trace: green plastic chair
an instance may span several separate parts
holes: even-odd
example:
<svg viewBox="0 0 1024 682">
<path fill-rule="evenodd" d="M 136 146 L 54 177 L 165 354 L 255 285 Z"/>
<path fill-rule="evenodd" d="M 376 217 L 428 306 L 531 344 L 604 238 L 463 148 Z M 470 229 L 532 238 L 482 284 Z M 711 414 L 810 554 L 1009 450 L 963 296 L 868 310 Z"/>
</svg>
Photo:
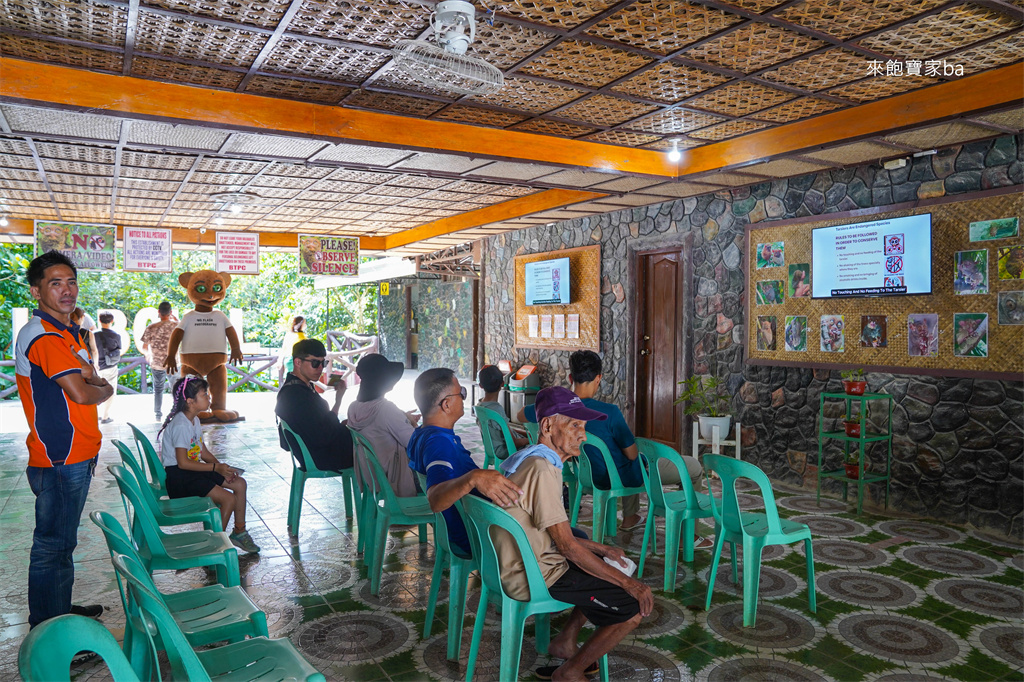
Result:
<svg viewBox="0 0 1024 682">
<path fill-rule="evenodd" d="M 166 485 L 166 472 L 161 460 L 152 443 L 144 433 L 132 423 L 128 424 L 132 431 L 139 457 L 146 461 L 150 470 L 151 484 L 158 498 L 168 496 Z M 140 482 L 146 480 L 140 478 Z"/>
<path fill-rule="evenodd" d="M 356 484 L 354 467 L 337 470 L 321 470 L 315 464 L 303 439 L 283 420 L 279 420 L 279 424 L 285 435 L 285 440 L 290 446 L 293 467 L 288 510 L 288 532 L 293 537 L 298 535 L 304 488 L 307 479 L 311 479 L 341 477 L 346 517 L 351 518 L 355 508 L 359 506 L 360 492 Z M 352 504 L 355 497 L 355 506 Z"/>
<path fill-rule="evenodd" d="M 46 620 L 30 631 L 20 646 L 18 658 L 19 673 L 24 682 L 71 682 L 70 668 L 73 658 L 83 651 L 96 652 L 109 669 L 113 682 L 140 682 L 138 677 L 112 634 L 100 623 L 84 616 L 67 614 Z"/>
<path fill-rule="evenodd" d="M 528 422 L 523 425 L 528 433 L 530 442 L 532 444 L 536 444 L 539 440 L 539 424 L 536 422 Z"/>
<path fill-rule="evenodd" d="M 606 445 L 600 437 L 587 433 L 585 442 L 581 445 L 580 470 L 580 478 L 581 484 L 578 488 L 575 501 L 574 517 L 578 512 L 585 486 L 589 487 L 593 498 L 593 541 L 600 543 L 604 541 L 605 536 L 615 537 L 617 529 L 617 510 L 616 499 L 628 496 L 647 492 L 645 487 L 625 487 L 621 482 L 617 468 Z M 607 468 L 610 485 L 608 489 L 601 489 L 594 483 L 586 446 L 590 446 L 598 450 Z M 589 470 L 588 482 L 584 485 L 583 466 Z"/>
<path fill-rule="evenodd" d="M 743 552 L 743 627 L 755 626 L 762 549 L 768 545 L 789 544 L 803 540 L 805 548 L 810 611 L 816 613 L 816 595 L 811 532 L 806 524 L 780 518 L 771 484 L 766 474 L 753 464 L 721 455 L 706 454 L 704 458 L 705 475 L 711 491 L 710 473 L 716 473 L 722 481 L 722 496 L 720 500 L 712 496 L 712 506 L 717 528 L 713 559 L 708 579 L 708 588 L 705 609 L 710 609 L 714 584 L 722 549 L 725 541 L 731 544 L 733 563 L 733 583 L 737 581 L 735 555 L 736 542 L 742 543 Z M 748 479 L 758 486 L 765 506 L 765 513 L 740 511 L 736 490 L 736 481 L 742 478 Z"/>
<path fill-rule="evenodd" d="M 364 560 L 367 553 L 371 556 L 368 566 L 372 596 L 378 595 L 383 566 L 384 555 L 389 528 L 394 525 L 419 525 L 420 542 L 426 541 L 426 525 L 434 522 L 434 514 L 423 494 L 414 497 L 400 498 L 394 492 L 383 468 L 380 464 L 369 440 L 356 431 L 350 429 L 356 451 L 360 451 L 361 459 L 368 465 L 364 470 L 368 472 L 373 496 L 372 512 L 374 520 L 372 534 L 368 540 L 368 545 L 364 547 Z"/>
<path fill-rule="evenodd" d="M 584 453 L 581 444 L 580 454 L 571 460 L 575 473 L 575 485 L 571 487 L 572 494 L 570 495 L 573 505 L 570 517 L 570 523 L 573 527 L 577 526 L 581 503 L 583 494 L 592 494 L 594 487 L 592 470 L 589 459 Z M 565 467 L 568 462 L 563 464 L 563 481 L 565 481 L 566 475 Z"/>
<path fill-rule="evenodd" d="M 163 595 L 148 576 L 139 576 L 148 588 L 161 599 L 191 645 L 197 647 L 220 641 L 240 641 L 247 637 L 269 636 L 266 616 L 240 587 L 226 587 L 215 585 Z M 125 555 L 142 564 L 141 560 L 126 531 L 112 515 L 106 512 L 94 511 L 88 516 L 102 532 L 111 556 Z M 135 669 L 146 679 L 150 677 L 148 649 L 142 638 L 135 636 L 132 628 L 125 628 L 123 648 Z M 119 575 L 115 573 L 124 611 L 129 618 L 137 607 L 129 598 Z"/>
<path fill-rule="evenodd" d="M 490 409 L 479 406 L 475 407 L 476 419 L 480 432 L 485 451 L 484 470 L 497 466 L 497 462 L 505 458 L 499 459 L 496 454 L 494 438 L 490 425 L 494 424 L 498 426 L 502 434 L 506 448 L 506 453 L 511 454 L 518 451 L 507 422 L 501 415 Z"/>
<path fill-rule="evenodd" d="M 648 510 L 637 576 L 642 577 L 650 538 L 655 540 L 654 554 L 656 551 L 655 516 L 666 518 L 666 551 L 664 591 L 671 591 L 675 585 L 681 534 L 684 561 L 692 563 L 694 556 L 694 546 L 693 541 L 697 519 L 713 517 L 710 496 L 695 491 L 684 461 L 679 453 L 669 446 L 644 438 L 637 438 L 636 441 L 640 454 L 648 465 L 642 468 L 648 496 Z M 659 464 L 666 460 L 677 469 L 682 483 L 682 490 L 664 491 Z"/>
<path fill-rule="evenodd" d="M 148 571 L 168 569 L 174 570 L 205 566 L 215 566 L 219 583 L 227 587 L 240 585 L 237 551 L 226 533 L 206 530 L 168 534 L 163 532 L 143 499 L 138 482 L 130 472 L 122 466 L 114 464 L 107 467 L 114 477 L 123 498 L 127 499 L 134 511 L 137 523 L 133 525 L 133 533 L 137 530 L 139 534 L 133 536 L 140 557 Z"/>
<path fill-rule="evenodd" d="M 501 682 L 513 682 L 517 680 L 525 623 L 527 617 L 534 616 L 536 621 L 535 636 L 538 653 L 547 654 L 550 637 L 550 614 L 573 608 L 572 604 L 551 597 L 526 535 L 519 522 L 506 511 L 481 498 L 467 495 L 462 501 L 471 534 L 475 536 L 474 550 L 479 549 L 481 591 L 466 671 L 466 682 L 472 681 L 488 603 L 493 600 L 500 605 L 502 622 L 499 678 Z M 530 596 L 529 601 L 520 601 L 507 595 L 500 579 L 500 563 L 490 530 L 493 525 L 512 535 L 523 559 Z M 607 655 L 600 658 L 601 680 L 608 682 Z"/>
<path fill-rule="evenodd" d="M 199 522 L 203 524 L 206 529 L 218 532 L 223 530 L 220 510 L 211 498 L 178 498 L 178 500 L 158 500 L 152 486 L 139 484 L 139 489 L 159 526 L 173 526 Z M 146 481 L 144 471 L 129 448 L 117 439 L 111 441 L 120 454 L 122 462 L 132 473 L 137 481 Z M 172 504 L 180 500 L 190 504 Z"/>
<path fill-rule="evenodd" d="M 142 565 L 126 555 L 115 555 L 112 560 L 116 571 L 125 581 L 132 599 L 139 609 L 129 621 L 128 627 L 134 628 L 136 635 L 148 642 L 154 661 L 156 648 L 153 632 L 159 636 L 170 663 L 173 679 L 194 682 L 221 680 L 236 682 L 303 680 L 310 682 L 326 682 L 324 676 L 313 668 L 288 640 L 259 637 L 198 652 L 194 650 L 159 596 L 146 586 L 148 576 Z"/>
<path fill-rule="evenodd" d="M 438 596 L 445 567 L 449 572 L 449 588 L 447 658 L 456 662 L 460 653 L 469 575 L 473 570 L 480 570 L 475 557 L 466 555 L 460 548 L 450 543 L 446 519 L 442 513 L 435 513 L 434 536 L 435 557 L 423 634 L 423 639 L 429 638 L 431 631 Z M 426 478 L 423 474 L 416 472 L 422 491 L 427 489 Z"/>
</svg>

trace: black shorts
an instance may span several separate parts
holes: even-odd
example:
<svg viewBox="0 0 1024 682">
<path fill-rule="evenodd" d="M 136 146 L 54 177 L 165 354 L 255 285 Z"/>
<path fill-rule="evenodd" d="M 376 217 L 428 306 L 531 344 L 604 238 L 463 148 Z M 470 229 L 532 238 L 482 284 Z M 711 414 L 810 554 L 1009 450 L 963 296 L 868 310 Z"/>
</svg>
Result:
<svg viewBox="0 0 1024 682">
<path fill-rule="evenodd" d="M 200 497 L 206 497 L 213 488 L 224 483 L 224 477 L 215 471 L 201 471 L 183 470 L 176 466 L 165 467 L 166 475 L 166 485 L 169 498 Z"/>
<path fill-rule="evenodd" d="M 568 571 L 548 589 L 553 598 L 572 604 L 581 609 L 586 618 L 596 627 L 600 627 L 622 623 L 632 618 L 640 612 L 639 602 L 622 588 L 587 573 L 570 562 Z"/>
</svg>

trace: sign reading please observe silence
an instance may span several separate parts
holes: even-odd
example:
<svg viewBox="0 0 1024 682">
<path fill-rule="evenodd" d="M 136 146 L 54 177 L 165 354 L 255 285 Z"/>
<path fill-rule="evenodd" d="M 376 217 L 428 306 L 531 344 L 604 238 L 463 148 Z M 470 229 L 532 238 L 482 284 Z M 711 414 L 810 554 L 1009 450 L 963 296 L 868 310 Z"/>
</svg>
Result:
<svg viewBox="0 0 1024 682">
<path fill-rule="evenodd" d="M 359 254 L 359 239 L 355 237 L 340 237 L 316 235 L 299 235 L 299 275 L 322 275 L 352 277 L 358 276 Z"/>
</svg>

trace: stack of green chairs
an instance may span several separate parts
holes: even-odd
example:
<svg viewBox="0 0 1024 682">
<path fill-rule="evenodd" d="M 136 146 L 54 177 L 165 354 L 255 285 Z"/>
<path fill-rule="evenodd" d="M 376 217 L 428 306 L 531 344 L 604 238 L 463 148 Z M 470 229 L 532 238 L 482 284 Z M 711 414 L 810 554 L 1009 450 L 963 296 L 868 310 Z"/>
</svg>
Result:
<svg viewBox="0 0 1024 682">
<path fill-rule="evenodd" d="M 155 652 L 157 636 L 170 661 L 173 679 L 200 682 L 219 680 L 238 682 L 301 680 L 308 682 L 326 682 L 324 676 L 313 668 L 287 639 L 270 640 L 261 636 L 207 650 L 195 651 L 160 597 L 147 584 L 149 576 L 142 565 L 130 557 L 116 554 L 112 560 L 116 571 L 126 583 L 132 601 L 138 608 L 127 626 L 135 629 L 135 635 L 150 643 L 150 651 Z"/>
<path fill-rule="evenodd" d="M 680 542 L 682 538 L 684 562 L 692 562 L 694 557 L 694 539 L 696 520 L 713 516 L 710 497 L 695 491 L 682 457 L 672 447 L 644 438 L 636 438 L 640 456 L 646 458 L 643 473 L 648 496 L 648 510 L 637 576 L 642 578 L 649 540 L 654 540 L 656 552 L 655 516 L 663 516 L 666 520 L 666 553 L 664 587 L 665 592 L 673 591 L 677 573 Z M 676 491 L 664 491 L 659 464 L 664 461 L 677 468 L 683 489 Z"/>
<path fill-rule="evenodd" d="M 526 618 L 535 616 L 535 636 L 538 652 L 546 655 L 550 639 L 550 614 L 573 608 L 573 605 L 551 597 L 534 556 L 531 546 L 521 525 L 508 512 L 481 498 L 467 494 L 462 500 L 474 551 L 478 557 L 482 584 L 480 599 L 473 631 L 466 673 L 466 682 L 472 682 L 488 604 L 490 600 L 499 605 L 502 622 L 499 678 L 501 682 L 514 682 L 517 678 Z M 530 596 L 530 601 L 520 601 L 508 596 L 500 581 L 500 564 L 490 531 L 492 525 L 501 528 L 512 536 L 523 559 Z M 607 656 L 602 656 L 599 662 L 602 682 L 609 682 Z"/>
<path fill-rule="evenodd" d="M 717 532 L 712 563 L 708 577 L 708 587 L 705 609 L 710 609 L 714 584 L 724 542 L 731 544 L 733 582 L 737 583 L 736 543 L 741 543 L 743 550 L 743 627 L 755 626 L 762 549 L 766 546 L 804 541 L 805 550 L 810 611 L 816 613 L 816 592 L 811 533 L 806 524 L 780 518 L 770 481 L 765 473 L 753 464 L 725 456 L 709 454 L 704 456 L 705 475 L 711 491 L 711 474 L 716 473 L 722 481 L 722 499 L 712 498 L 712 509 L 716 523 Z M 740 511 L 735 482 L 741 478 L 750 480 L 759 488 L 765 507 L 765 513 Z"/>
<path fill-rule="evenodd" d="M 151 480 L 150 484 L 153 488 L 158 498 L 168 497 L 166 486 L 166 473 L 161 460 L 152 443 L 140 429 L 132 424 L 128 424 L 132 431 L 139 456 L 149 465 Z M 145 482 L 144 478 L 139 482 Z"/>
<path fill-rule="evenodd" d="M 493 440 L 493 434 L 490 428 L 490 424 L 497 424 L 501 431 L 508 454 L 515 453 L 517 449 L 507 422 L 501 415 L 487 408 L 475 406 L 476 419 L 480 432 L 485 451 L 484 469 L 496 467 L 498 461 Z"/>
<path fill-rule="evenodd" d="M 169 534 L 163 532 L 145 502 L 139 484 L 129 470 L 120 465 L 109 465 L 108 469 L 114 477 L 122 496 L 131 506 L 135 514 L 133 526 L 134 539 L 141 559 L 148 571 L 167 569 L 173 570 L 215 565 L 219 583 L 227 587 L 240 585 L 240 581 L 237 551 L 226 533 L 206 530 Z"/>
<path fill-rule="evenodd" d="M 98 622 L 83 616 L 67 614 L 46 620 L 31 630 L 22 643 L 18 654 L 18 666 L 21 679 L 25 682 L 71 682 L 70 669 L 72 661 L 80 652 L 85 651 L 97 653 L 106 665 L 114 682 L 140 682 L 138 677 L 112 634 Z"/>
<path fill-rule="evenodd" d="M 600 437 L 588 433 L 585 442 L 581 445 L 580 468 L 580 484 L 577 489 L 574 511 L 573 526 L 585 487 L 589 487 L 593 497 L 593 540 L 601 544 L 606 536 L 615 537 L 617 529 L 617 506 L 616 502 L 618 498 L 647 492 L 645 487 L 627 487 L 622 484 L 617 468 L 606 445 Z M 608 489 L 601 489 L 594 484 L 585 446 L 591 446 L 598 450 L 607 468 L 610 485 Z M 583 471 L 586 466 L 589 474 L 585 477 Z"/>
<path fill-rule="evenodd" d="M 138 466 L 133 468 L 133 472 L 141 485 L 146 485 L 147 480 L 143 470 L 142 460 L 148 464 L 151 474 L 151 481 L 147 484 L 153 492 L 154 498 L 158 499 L 160 508 L 165 514 L 183 514 L 202 513 L 211 509 L 217 510 L 216 504 L 208 498 L 199 498 L 195 497 L 168 499 L 168 494 L 166 490 L 166 472 L 161 460 L 148 438 L 134 425 L 129 424 L 133 432 L 137 451 L 140 457 L 134 460 Z M 220 530 L 219 510 L 217 513 L 217 527 L 213 530 Z M 124 455 L 122 451 L 122 460 Z"/>
<path fill-rule="evenodd" d="M 344 497 L 346 517 L 351 518 L 355 508 L 359 506 L 360 493 L 356 484 L 354 467 L 334 471 L 318 469 L 302 438 L 283 420 L 278 421 L 284 433 L 286 442 L 290 445 L 293 467 L 290 492 L 287 524 L 289 534 L 295 538 L 298 534 L 304 488 L 307 479 L 341 477 Z"/>
</svg>

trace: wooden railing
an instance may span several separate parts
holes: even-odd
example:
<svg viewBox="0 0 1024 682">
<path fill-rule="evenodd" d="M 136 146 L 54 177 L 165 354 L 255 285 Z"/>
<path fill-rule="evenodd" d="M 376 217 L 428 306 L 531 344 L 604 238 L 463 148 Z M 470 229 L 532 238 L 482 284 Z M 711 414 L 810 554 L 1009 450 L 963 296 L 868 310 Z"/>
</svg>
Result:
<svg viewBox="0 0 1024 682">
<path fill-rule="evenodd" d="M 358 382 L 350 380 L 355 373 L 356 366 L 361 358 L 365 355 L 379 352 L 379 337 L 375 335 L 370 336 L 358 335 L 343 331 L 327 331 L 327 357 L 329 361 L 329 375 L 340 374 L 345 381 L 351 386 Z"/>
</svg>

